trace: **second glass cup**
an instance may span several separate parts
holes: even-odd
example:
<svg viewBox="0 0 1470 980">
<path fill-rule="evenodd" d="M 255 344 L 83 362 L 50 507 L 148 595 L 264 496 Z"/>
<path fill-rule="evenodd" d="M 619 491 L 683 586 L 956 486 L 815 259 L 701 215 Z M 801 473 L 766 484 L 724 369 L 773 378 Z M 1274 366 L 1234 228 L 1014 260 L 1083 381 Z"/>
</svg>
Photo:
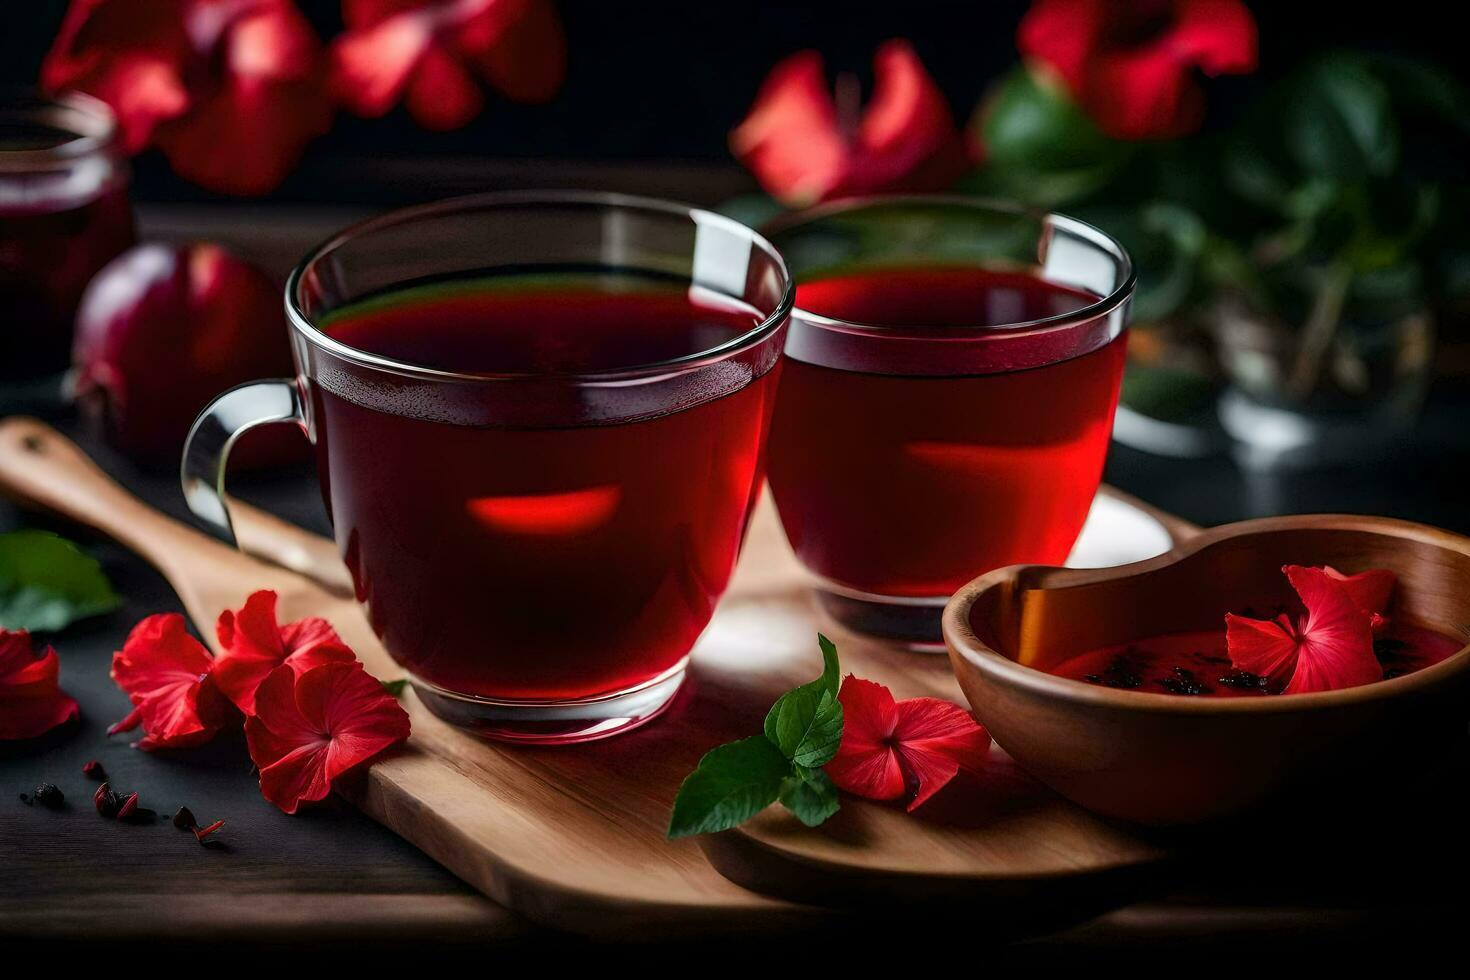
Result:
<svg viewBox="0 0 1470 980">
<path fill-rule="evenodd" d="M 921 648 L 940 648 L 940 614 L 951 593 L 980 573 L 1013 563 L 1063 563 L 1080 531 L 1101 478 L 1123 371 L 1128 310 L 1135 278 L 1124 248 L 1103 232 L 1075 219 L 960 198 L 887 198 L 832 204 L 779 220 L 765 230 L 791 267 L 798 289 L 768 455 L 769 481 L 783 526 L 800 561 L 814 577 L 818 601 L 835 620 L 855 631 Z"/>
<path fill-rule="evenodd" d="M 728 583 L 756 493 L 793 289 L 783 261 L 763 238 L 724 217 L 671 204 L 612 195 L 483 195 L 400 211 L 349 229 L 309 254 L 289 280 L 285 297 L 299 377 L 242 386 L 219 397 L 197 421 L 185 451 L 183 483 L 191 509 L 228 536 L 223 480 L 227 449 L 243 430 L 275 421 L 303 425 L 315 446 L 320 482 L 339 548 L 372 626 L 431 709 L 453 722 L 499 738 L 553 742 L 601 737 L 646 721 L 668 703 L 680 685 L 689 652 Z"/>
</svg>

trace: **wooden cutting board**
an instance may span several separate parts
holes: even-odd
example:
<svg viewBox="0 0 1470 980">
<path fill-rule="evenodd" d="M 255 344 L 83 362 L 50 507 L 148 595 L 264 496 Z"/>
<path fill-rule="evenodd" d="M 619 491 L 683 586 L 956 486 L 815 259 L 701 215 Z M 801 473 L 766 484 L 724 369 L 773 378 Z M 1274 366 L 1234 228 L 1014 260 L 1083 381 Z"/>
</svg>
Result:
<svg viewBox="0 0 1470 980">
<path fill-rule="evenodd" d="M 663 833 L 676 788 L 705 751 L 722 742 L 758 732 L 767 708 L 781 692 L 820 673 L 816 615 L 769 504 L 761 506 L 734 581 L 695 653 L 688 684 L 664 716 L 636 732 L 603 741 L 563 747 L 521 747 L 487 742 L 446 725 L 405 693 L 414 733 L 406 746 L 373 765 L 342 791 L 350 800 L 487 895 L 538 922 L 590 935 L 621 938 L 797 929 L 854 904 L 937 902 L 985 907 L 1034 929 L 1135 898 L 1163 857 L 1162 850 L 1071 805 L 1020 772 L 997 750 L 985 779 L 948 787 L 918 815 L 844 796 L 842 812 L 820 828 L 808 830 L 776 807 L 740 829 L 698 840 L 667 841 Z M 256 560 L 150 508 L 118 486 L 65 438 L 37 420 L 14 418 L 0 422 L 0 491 L 106 532 L 154 564 L 175 588 L 203 638 L 213 645 L 215 618 L 258 588 L 278 590 L 284 620 L 317 614 L 330 620 L 374 674 L 386 680 L 402 676 L 342 588 L 346 578 L 331 542 L 244 507 L 237 522 L 246 545 L 312 577 Z M 824 627 L 838 643 L 844 670 L 890 685 L 897 697 L 931 695 L 964 702 L 944 657 L 902 652 Z"/>
</svg>

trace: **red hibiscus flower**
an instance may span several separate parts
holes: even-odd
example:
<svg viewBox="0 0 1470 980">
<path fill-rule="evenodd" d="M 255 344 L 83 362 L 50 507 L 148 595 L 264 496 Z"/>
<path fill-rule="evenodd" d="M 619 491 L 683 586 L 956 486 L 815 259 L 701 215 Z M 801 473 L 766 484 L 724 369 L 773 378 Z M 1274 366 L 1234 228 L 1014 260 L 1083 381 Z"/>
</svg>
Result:
<svg viewBox="0 0 1470 980">
<path fill-rule="evenodd" d="M 0 629 L 0 741 L 24 740 L 38 737 L 49 731 L 79 718 L 78 703 L 60 689 L 58 681 L 59 659 L 50 645 L 37 654 L 28 631 Z"/>
<path fill-rule="evenodd" d="M 1285 614 L 1269 622 L 1231 614 L 1226 615 L 1228 654 L 1235 667 L 1268 679 L 1287 694 L 1330 690 L 1361 685 L 1382 679 L 1382 668 L 1374 653 L 1371 618 L 1344 585 L 1321 568 L 1286 566 L 1283 570 L 1307 610 L 1297 620 Z"/>
<path fill-rule="evenodd" d="M 406 712 L 360 664 L 329 662 L 298 674 L 286 663 L 272 671 L 255 692 L 256 715 L 246 718 L 245 729 L 250 755 L 259 769 L 262 795 L 285 812 L 295 814 L 303 803 L 324 799 L 337 778 L 408 737 L 411 726 Z"/>
<path fill-rule="evenodd" d="M 188 633 L 183 617 L 176 613 L 148 616 L 134 627 L 121 650 L 114 653 L 111 676 L 131 700 L 135 710 L 108 730 L 109 735 L 133 730 L 141 724 L 145 735 L 135 746 L 144 750 L 192 747 L 211 740 L 233 714 L 233 708 L 216 686 L 212 673 L 216 661 L 198 640 Z"/>
<path fill-rule="evenodd" d="M 1138 0 L 1112 4 L 1102 0 L 1036 0 L 1019 27 L 1018 44 L 1023 55 L 1056 73 L 1074 97 L 1107 135 L 1127 140 L 1176 138 L 1195 130 L 1203 119 L 1204 96 L 1193 73 L 1198 70 L 1210 76 L 1251 72 L 1256 66 L 1257 33 L 1252 16 L 1242 0 Z"/>
<path fill-rule="evenodd" d="M 1389 569 L 1370 569 L 1354 575 L 1345 575 L 1330 566 L 1323 566 L 1323 572 L 1343 589 L 1360 609 L 1369 615 L 1372 628 L 1375 634 L 1388 624 L 1386 613 L 1392 593 L 1396 585 L 1396 575 Z"/>
<path fill-rule="evenodd" d="M 871 799 L 890 800 L 911 796 L 907 809 L 914 810 L 945 785 L 962 769 L 975 772 L 985 764 L 991 739 L 987 732 L 962 708 L 938 698 L 916 698 L 895 702 L 890 691 L 881 684 L 850 676 L 843 682 L 839 694 L 844 720 L 841 742 L 837 754 L 823 769 L 841 790 Z"/>
<path fill-rule="evenodd" d="M 277 666 L 288 663 L 298 675 L 325 662 L 355 662 L 355 656 L 327 621 L 314 616 L 279 627 L 276 618 L 277 593 L 263 589 L 251 594 L 239 612 L 225 610 L 217 623 L 217 635 L 224 654 L 216 661 L 212 675 L 220 690 L 246 715 L 253 714 L 257 688 Z"/>
<path fill-rule="evenodd" d="M 291 0 L 72 0 L 59 34 L 42 67 L 42 85 L 51 91 L 78 89 L 107 101 L 118 116 L 124 150 L 134 153 L 152 144 L 161 148 L 178 174 L 213 190 L 242 195 L 262 194 L 276 187 L 294 165 L 308 142 L 329 127 L 331 108 L 321 83 L 322 61 L 319 41 Z"/>
<path fill-rule="evenodd" d="M 822 57 L 815 51 L 800 52 L 777 64 L 765 81 L 747 118 L 730 134 L 731 149 L 771 194 L 793 208 L 838 197 L 896 191 L 931 191 L 945 189 L 966 172 L 973 160 L 941 93 L 908 42 L 895 39 L 884 44 L 875 55 L 875 91 L 863 111 L 849 99 L 839 106 L 826 82 Z"/>
<path fill-rule="evenodd" d="M 434 130 L 449 130 L 468 124 L 484 107 L 479 78 L 515 102 L 543 103 L 557 93 L 565 72 L 565 41 L 554 5 L 548 0 L 343 0 L 343 18 L 348 30 L 332 45 L 332 88 L 342 105 L 361 116 L 378 117 L 402 100 L 419 123 Z"/>
</svg>

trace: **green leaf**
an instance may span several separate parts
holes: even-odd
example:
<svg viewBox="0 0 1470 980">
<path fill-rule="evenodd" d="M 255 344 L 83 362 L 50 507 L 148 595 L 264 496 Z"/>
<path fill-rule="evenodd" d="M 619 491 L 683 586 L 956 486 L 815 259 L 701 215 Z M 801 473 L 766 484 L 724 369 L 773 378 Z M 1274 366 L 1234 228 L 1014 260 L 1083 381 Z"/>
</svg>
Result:
<svg viewBox="0 0 1470 980">
<path fill-rule="evenodd" d="M 822 766 L 834 756 L 841 739 L 843 719 L 841 704 L 836 700 L 840 684 L 840 665 L 835 644 L 820 633 L 818 639 L 824 662 L 823 673 L 818 679 L 798 687 L 779 698 L 768 712 L 764 726 L 765 737 L 778 747 L 785 757 L 799 765 L 810 767 Z"/>
<path fill-rule="evenodd" d="M 783 780 L 779 801 L 808 827 L 818 826 L 838 811 L 840 805 L 836 787 L 822 770 L 797 767 L 796 773 Z"/>
<path fill-rule="evenodd" d="M 670 839 L 725 830 L 744 822 L 778 799 L 787 778 L 793 775 L 793 766 L 774 744 L 761 734 L 717 747 L 704 755 L 695 771 L 684 780 L 675 799 L 668 832 Z"/>
<path fill-rule="evenodd" d="M 380 682 L 385 691 L 392 697 L 397 698 L 401 696 L 408 684 L 408 680 L 404 678 Z"/>
<path fill-rule="evenodd" d="M 1352 181 L 1391 174 L 1398 164 L 1399 136 L 1387 87 L 1372 72 L 1369 65 L 1357 57 L 1341 54 L 1322 59 L 1306 71 L 1287 105 L 1284 135 L 1293 157 L 1306 172 L 1331 179 Z"/>
<path fill-rule="evenodd" d="M 39 631 L 57 631 L 83 618 L 111 611 L 119 605 L 119 600 L 95 559 L 85 554 L 73 543 L 52 533 L 33 529 L 0 534 L 0 628 Z"/>
<path fill-rule="evenodd" d="M 799 766 L 818 767 L 829 761 L 836 753 L 841 740 L 843 724 L 842 706 L 828 689 L 817 686 L 823 682 L 819 681 L 798 688 L 781 697 L 772 707 L 766 718 L 764 734 L 787 758 Z"/>
<path fill-rule="evenodd" d="M 1005 194 L 1030 204 L 1052 206 L 1077 200 L 1101 188 L 1121 172 L 1134 151 L 1128 144 L 1105 137 L 1061 85 L 1020 67 L 1005 79 L 991 96 L 981 117 L 980 139 L 985 149 L 985 166 L 976 174 L 973 189 Z"/>
</svg>

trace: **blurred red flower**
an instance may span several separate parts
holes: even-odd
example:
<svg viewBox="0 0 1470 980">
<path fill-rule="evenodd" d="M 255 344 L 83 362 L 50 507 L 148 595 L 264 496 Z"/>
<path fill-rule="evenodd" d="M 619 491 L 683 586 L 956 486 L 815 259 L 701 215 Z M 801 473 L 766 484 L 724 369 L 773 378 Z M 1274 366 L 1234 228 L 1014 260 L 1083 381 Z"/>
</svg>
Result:
<svg viewBox="0 0 1470 980">
<path fill-rule="evenodd" d="M 1122 3 L 1099 0 L 1036 0 L 1019 26 L 1018 44 L 1023 55 L 1055 73 L 1105 134 L 1122 140 L 1165 139 L 1183 136 L 1200 126 L 1204 111 L 1204 95 L 1193 74 L 1196 69 L 1210 76 L 1251 72 L 1257 65 L 1257 31 L 1252 15 L 1241 0 L 1128 0 Z"/>
<path fill-rule="evenodd" d="M 276 187 L 295 164 L 307 143 L 330 125 L 331 106 L 322 84 L 321 45 L 306 20 L 289 0 L 72 0 L 59 35 L 42 65 L 42 86 L 51 91 L 78 89 L 106 100 L 118 116 L 123 148 L 131 154 L 156 144 L 181 176 L 210 189 L 238 195 L 262 194 Z"/>
<path fill-rule="evenodd" d="M 59 660 L 52 646 L 38 652 L 26 630 L 13 631 L 0 628 L 0 742 L 36 738 L 63 724 L 79 719 L 79 704 L 58 686 Z"/>
<path fill-rule="evenodd" d="M 554 5 L 546 0 L 343 0 L 343 16 L 347 31 L 332 44 L 332 88 L 339 101 L 352 112 L 369 117 L 381 116 L 401 100 L 422 126 L 444 131 L 464 126 L 480 112 L 484 102 L 477 76 L 487 81 L 504 96 L 518 102 L 537 103 L 549 100 L 561 86 L 566 64 L 565 38 Z"/>
<path fill-rule="evenodd" d="M 892 40 L 880 47 L 875 56 L 875 86 L 871 101 L 861 109 L 852 98 L 839 103 L 827 85 L 822 57 L 817 51 L 798 52 L 779 63 L 766 78 L 747 117 L 730 135 L 731 150 L 750 169 L 768 192 L 789 206 L 799 207 L 838 197 L 893 191 L 928 191 L 945 189 L 969 169 L 973 161 L 943 96 L 908 41 Z M 838 97 L 852 91 L 839 82 Z"/>
</svg>

